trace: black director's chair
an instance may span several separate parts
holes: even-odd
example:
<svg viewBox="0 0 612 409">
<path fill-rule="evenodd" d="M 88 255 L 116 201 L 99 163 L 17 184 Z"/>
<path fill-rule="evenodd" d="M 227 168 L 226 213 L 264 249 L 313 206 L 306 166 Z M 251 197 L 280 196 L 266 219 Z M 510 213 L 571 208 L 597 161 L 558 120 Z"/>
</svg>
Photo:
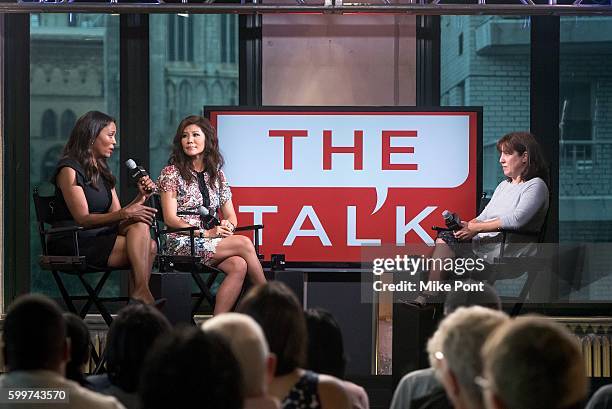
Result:
<svg viewBox="0 0 612 409">
<path fill-rule="evenodd" d="M 55 195 L 54 186 L 48 183 L 44 183 L 34 188 L 33 197 L 42 252 L 39 258 L 39 264 L 42 270 L 50 271 L 57 285 L 67 309 L 84 319 L 94 304 L 108 326 L 112 324 L 112 318 L 104 303 L 109 302 L 128 301 L 129 297 L 101 297 L 100 295 L 113 269 L 90 264 L 85 256 L 80 255 L 79 233 L 85 230 L 82 226 L 75 226 L 51 227 L 57 222 L 55 218 Z M 69 255 L 55 255 L 48 252 L 47 241 L 54 235 L 71 233 L 73 242 L 73 253 Z M 87 295 L 74 295 L 68 290 L 63 279 L 65 275 L 77 277 Z M 89 283 L 85 276 L 95 277 L 95 273 L 101 273 L 100 278 L 93 285 Z M 100 365 L 100 360 L 94 348 L 92 348 L 91 353 L 96 365 Z M 86 301 L 79 309 L 75 306 L 75 301 Z"/>
<path fill-rule="evenodd" d="M 159 195 L 155 194 L 150 198 L 152 207 L 156 208 L 157 212 L 153 230 L 158 249 L 157 261 L 159 272 L 164 273 L 175 271 L 190 272 L 199 291 L 191 295 L 195 300 L 193 304 L 191 314 L 194 323 L 194 317 L 205 300 L 214 310 L 216 299 L 212 289 L 217 278 L 225 273 L 219 268 L 202 263 L 202 258 L 196 254 L 194 232 L 200 228 L 194 226 L 183 228 L 167 228 L 164 223 L 163 212 Z M 189 235 L 190 245 L 190 255 L 185 255 L 170 254 L 165 240 L 168 233 L 181 233 Z M 264 225 L 251 225 L 247 226 L 238 226 L 234 232 L 254 230 L 254 246 L 259 259 L 264 258 L 259 252 L 259 243 L 260 231 Z M 193 210 L 193 214 L 198 214 L 197 210 Z"/>
<path fill-rule="evenodd" d="M 547 226 L 551 214 L 549 205 L 542 227 L 537 231 L 503 229 L 499 230 L 502 236 L 499 255 L 494 258 L 493 263 L 487 264 L 484 274 L 470 277 L 469 278 L 481 279 L 486 281 L 492 286 L 496 281 L 514 279 L 526 274 L 526 279 L 517 296 L 515 297 L 500 297 L 503 303 L 513 303 L 514 305 L 511 311 L 512 316 L 518 315 L 531 291 L 536 278 L 550 269 L 553 261 L 551 255 L 544 254 L 540 246 L 545 240 Z M 535 243 L 538 248 L 535 255 L 523 256 L 509 256 L 505 255 L 506 245 L 513 245 L 518 246 L 530 243 Z M 528 243 L 517 243 L 509 244 L 508 239 L 511 234 L 515 234 L 534 239 Z M 483 193 L 481 200 L 480 210 L 484 209 L 487 202 L 486 193 Z M 431 228 L 436 231 L 453 231 L 450 229 L 435 226 Z"/>
</svg>

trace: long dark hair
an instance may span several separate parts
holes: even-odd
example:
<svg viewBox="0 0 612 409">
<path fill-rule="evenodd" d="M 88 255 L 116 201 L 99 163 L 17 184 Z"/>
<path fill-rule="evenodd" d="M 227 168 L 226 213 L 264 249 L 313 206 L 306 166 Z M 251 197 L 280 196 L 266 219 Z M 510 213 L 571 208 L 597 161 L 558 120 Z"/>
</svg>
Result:
<svg viewBox="0 0 612 409">
<path fill-rule="evenodd" d="M 205 140 L 205 146 L 203 154 L 204 170 L 208 174 L 210 183 L 213 187 L 218 185 L 220 181 L 219 170 L 224 164 L 224 160 L 219 150 L 219 145 L 216 131 L 208 119 L 201 116 L 193 115 L 183 118 L 178 127 L 173 142 L 172 152 L 168 163 L 177 167 L 181 176 L 186 182 L 190 183 L 195 180 L 192 170 L 192 159 L 184 153 L 181 141 L 183 133 L 185 128 L 191 125 L 195 125 L 199 127 L 204 134 Z"/>
<path fill-rule="evenodd" d="M 75 160 L 80 164 L 85 172 L 86 177 L 92 182 L 92 186 L 97 189 L 100 179 L 111 189 L 115 187 L 116 179 L 112 174 L 107 164 L 106 158 L 94 158 L 92 154 L 92 147 L 96 139 L 102 130 L 111 123 L 116 123 L 115 119 L 104 113 L 97 111 L 89 111 L 80 117 L 72 130 L 68 141 L 63 150 L 63 157 Z"/>
<path fill-rule="evenodd" d="M 521 155 L 527 151 L 528 159 L 527 166 L 521 174 L 521 180 L 527 181 L 536 177 L 540 177 L 549 186 L 548 168 L 539 144 L 534 135 L 528 132 L 512 132 L 505 135 L 498 141 L 496 145 L 498 152 L 503 152 L 509 154 L 516 152 Z M 511 182 L 511 177 L 507 179 Z"/>
</svg>

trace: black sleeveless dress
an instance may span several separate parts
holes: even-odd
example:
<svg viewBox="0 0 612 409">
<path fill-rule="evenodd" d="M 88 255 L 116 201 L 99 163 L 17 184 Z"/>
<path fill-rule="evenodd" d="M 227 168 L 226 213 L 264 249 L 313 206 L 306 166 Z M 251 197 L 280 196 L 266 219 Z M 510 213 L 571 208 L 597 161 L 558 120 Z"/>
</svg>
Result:
<svg viewBox="0 0 612 409">
<path fill-rule="evenodd" d="M 56 178 L 62 168 L 69 167 L 75 170 L 77 185 L 83 189 L 88 204 L 89 214 L 101 214 L 109 212 L 112 202 L 111 188 L 104 183 L 99 183 L 97 190 L 86 176 L 83 168 L 75 159 L 65 158 L 59 161 L 51 181 L 55 185 L 54 222 L 53 227 L 77 225 L 65 202 L 61 189 L 57 185 Z M 80 255 L 87 257 L 87 263 L 97 267 L 107 267 L 110 254 L 117 238 L 118 224 L 85 230 L 78 233 Z M 49 254 L 58 255 L 74 255 L 73 237 L 71 233 L 54 235 L 47 242 Z"/>
</svg>

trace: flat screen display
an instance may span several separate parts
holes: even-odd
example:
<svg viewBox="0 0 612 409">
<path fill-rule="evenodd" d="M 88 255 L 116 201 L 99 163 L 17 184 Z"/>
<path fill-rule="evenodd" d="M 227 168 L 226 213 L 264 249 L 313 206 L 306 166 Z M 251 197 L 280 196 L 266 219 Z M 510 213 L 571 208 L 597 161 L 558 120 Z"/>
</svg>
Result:
<svg viewBox="0 0 612 409">
<path fill-rule="evenodd" d="M 261 239 L 261 251 L 267 258 L 274 253 L 284 253 L 287 261 L 306 262 L 360 262 L 362 246 L 404 246 L 411 243 L 434 243 L 435 235 L 432 225 L 443 225 L 442 212 L 447 209 L 458 213 L 464 221 L 476 216 L 480 185 L 481 108 L 467 107 L 418 110 L 413 108 L 293 107 L 289 108 L 269 107 L 255 108 L 239 107 L 217 107 L 204 110 L 217 130 L 220 148 L 225 160 L 224 171 L 232 189 L 233 201 L 240 225 L 261 224 L 265 226 Z"/>
</svg>

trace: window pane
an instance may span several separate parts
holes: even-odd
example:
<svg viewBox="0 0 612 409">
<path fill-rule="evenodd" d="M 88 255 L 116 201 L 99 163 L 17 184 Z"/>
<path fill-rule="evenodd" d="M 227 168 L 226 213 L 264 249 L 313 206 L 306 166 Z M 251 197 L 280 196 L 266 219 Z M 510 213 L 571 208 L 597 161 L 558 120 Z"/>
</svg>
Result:
<svg viewBox="0 0 612 409">
<path fill-rule="evenodd" d="M 566 292 L 571 300 L 584 301 L 608 301 L 612 295 L 612 279 L 609 273 L 612 260 L 606 243 L 612 242 L 612 75 L 612 17 L 562 17 L 560 21 L 560 93 L 559 107 L 560 117 L 559 136 L 560 140 L 559 161 L 559 240 L 567 244 L 569 254 L 573 250 L 577 257 L 568 257 L 567 267 L 573 280 L 566 283 Z"/>
<path fill-rule="evenodd" d="M 151 111 L 150 164 L 152 177 L 157 178 L 161 170 L 168 162 L 173 137 L 180 120 L 187 115 L 201 114 L 204 105 L 235 105 L 238 101 L 238 63 L 237 48 L 230 45 L 237 43 L 238 29 L 231 30 L 227 27 L 237 27 L 238 16 L 234 15 L 168 15 L 150 14 L 150 107 Z M 175 59 L 175 42 L 178 43 L 178 52 Z"/>
<path fill-rule="evenodd" d="M 30 20 L 31 47 L 30 52 L 30 122 L 30 182 L 33 187 L 50 180 L 65 143 L 77 118 L 89 110 L 99 110 L 119 119 L 119 17 L 99 14 L 71 14 L 32 14 Z M 31 291 L 44 293 L 57 297 L 59 293 L 50 273 L 39 271 L 38 256 L 41 252 L 34 207 L 32 202 L 30 215 L 31 225 Z M 118 175 L 119 152 L 117 147 L 109 162 L 113 174 Z M 118 293 L 118 280 L 107 283 L 107 290 L 112 293 Z M 69 283 L 74 289 L 81 288 L 77 281 Z"/>
<path fill-rule="evenodd" d="M 530 129 L 530 19 L 525 17 L 477 16 L 441 16 L 441 105 L 454 106 L 483 106 L 483 190 L 489 199 L 497 186 L 504 178 L 499 162 L 499 158 L 495 142 L 508 132 Z M 495 286 L 500 295 L 518 295 L 526 279 L 526 275 L 510 280 L 497 280 Z"/>
<path fill-rule="evenodd" d="M 530 21 L 528 17 L 472 16 L 441 16 L 441 105 L 454 106 L 483 106 L 483 189 L 490 197 L 494 189 L 503 179 L 495 143 L 500 137 L 511 131 L 528 130 L 530 126 Z"/>
<path fill-rule="evenodd" d="M 178 30 L 177 35 L 179 48 L 178 46 L 178 61 L 185 61 L 185 43 L 186 39 L 185 32 L 185 21 L 187 17 L 177 16 L 172 17 L 177 18 L 178 24 Z"/>
</svg>

